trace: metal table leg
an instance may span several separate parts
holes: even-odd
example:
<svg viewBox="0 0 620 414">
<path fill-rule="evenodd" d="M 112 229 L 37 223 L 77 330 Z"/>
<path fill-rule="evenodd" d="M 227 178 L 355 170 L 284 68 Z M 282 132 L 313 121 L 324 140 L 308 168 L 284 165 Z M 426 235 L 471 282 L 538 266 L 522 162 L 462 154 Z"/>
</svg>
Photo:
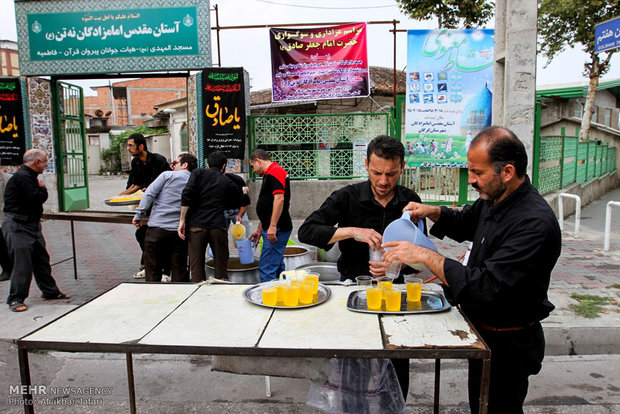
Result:
<svg viewBox="0 0 620 414">
<path fill-rule="evenodd" d="M 440 378 L 441 360 L 439 359 L 435 359 L 435 372 L 434 395 L 434 400 L 433 413 L 438 414 L 439 412 L 439 406 L 440 384 Z"/>
<path fill-rule="evenodd" d="M 490 356 L 482 360 L 481 379 L 480 389 L 479 412 L 481 414 L 487 414 L 488 408 L 489 391 L 490 379 Z"/>
<path fill-rule="evenodd" d="M 21 385 L 27 387 L 26 389 L 28 390 L 26 394 L 22 394 L 22 398 L 24 403 L 24 412 L 27 414 L 34 414 L 33 397 L 31 391 L 31 382 L 29 368 L 28 352 L 26 349 L 18 348 L 18 357 L 20 373 L 21 381 Z"/>
<path fill-rule="evenodd" d="M 132 353 L 126 353 L 126 358 L 128 381 L 128 388 L 130 407 L 130 411 L 132 414 L 136 414 L 136 407 L 135 390 L 133 369 Z"/>
</svg>

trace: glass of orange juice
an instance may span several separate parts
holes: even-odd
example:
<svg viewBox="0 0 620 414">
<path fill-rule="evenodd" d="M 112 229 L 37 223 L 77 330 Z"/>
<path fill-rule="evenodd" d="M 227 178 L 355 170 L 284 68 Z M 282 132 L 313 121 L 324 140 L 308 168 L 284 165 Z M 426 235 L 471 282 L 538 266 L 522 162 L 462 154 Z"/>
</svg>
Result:
<svg viewBox="0 0 620 414">
<path fill-rule="evenodd" d="M 279 304 L 283 304 L 284 300 L 284 288 L 287 284 L 287 282 L 286 281 L 282 281 L 276 280 L 278 281 L 273 282 L 273 286 L 276 288 L 277 292 L 277 303 Z"/>
<path fill-rule="evenodd" d="M 382 294 L 383 290 L 378 287 L 373 288 L 366 289 L 367 306 L 368 310 L 372 310 L 376 311 L 381 310 L 382 300 Z"/>
<path fill-rule="evenodd" d="M 311 280 L 313 283 L 313 293 L 314 295 L 318 294 L 319 279 L 320 275 L 317 273 L 310 273 L 305 276 L 305 280 Z"/>
<path fill-rule="evenodd" d="M 300 282 L 299 291 L 299 301 L 300 305 L 308 305 L 313 302 L 314 290 L 314 282 L 311 280 L 305 280 Z"/>
<path fill-rule="evenodd" d="M 381 280 L 378 283 L 378 287 L 382 289 L 383 294 L 382 297 L 384 301 L 386 297 L 385 295 L 385 291 L 392 290 L 392 288 L 393 284 L 391 279 L 387 279 Z"/>
<path fill-rule="evenodd" d="M 264 305 L 271 306 L 276 306 L 277 302 L 278 294 L 277 290 L 273 285 L 269 284 L 262 288 L 262 302 Z"/>
<path fill-rule="evenodd" d="M 399 290 L 392 289 L 390 290 L 384 290 L 384 294 L 386 298 L 386 310 L 390 312 L 397 312 L 401 310 L 401 300 L 402 292 Z"/>
<path fill-rule="evenodd" d="M 406 277 L 405 279 L 407 294 L 407 302 L 419 302 L 421 299 L 421 289 L 422 279 L 418 278 L 410 277 Z"/>
<path fill-rule="evenodd" d="M 288 307 L 294 307 L 298 306 L 299 298 L 299 283 L 295 284 L 290 284 L 284 287 L 284 305 Z"/>
</svg>

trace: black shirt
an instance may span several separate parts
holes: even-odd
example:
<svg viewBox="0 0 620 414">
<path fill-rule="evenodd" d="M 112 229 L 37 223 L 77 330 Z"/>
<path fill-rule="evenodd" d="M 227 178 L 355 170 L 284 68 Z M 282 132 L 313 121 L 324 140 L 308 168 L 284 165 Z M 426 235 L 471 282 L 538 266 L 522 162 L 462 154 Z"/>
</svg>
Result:
<svg viewBox="0 0 620 414">
<path fill-rule="evenodd" d="M 136 185 L 142 188 L 147 188 L 162 172 L 171 170 L 171 168 L 165 157 L 157 153 L 152 153 L 147 151 L 146 163 L 143 163 L 137 156 L 132 158 L 131 165 L 131 171 L 127 183 L 126 188 L 128 188 L 132 185 Z"/>
<path fill-rule="evenodd" d="M 241 177 L 235 174 L 231 173 L 225 173 L 225 176 L 229 178 L 238 188 L 241 192 L 242 194 L 240 207 L 242 207 L 249 206 L 251 201 L 249 195 L 244 193 L 243 192 L 243 187 L 247 186 L 245 180 Z"/>
<path fill-rule="evenodd" d="M 557 220 L 551 208 L 526 177 L 525 183 L 495 206 L 488 200 L 478 199 L 473 205 L 465 206 L 460 212 L 442 206 L 440 218 L 431 230 L 431 234 L 441 238 L 447 236 L 457 241 L 472 240 L 473 246 L 466 266 L 452 259 L 445 258 L 444 271 L 450 289 L 456 301 L 473 322 L 482 322 L 495 327 L 521 326 L 545 319 L 554 308 L 547 298 L 551 272 L 560 254 L 561 248 L 561 234 Z"/>
<path fill-rule="evenodd" d="M 280 231 L 287 231 L 292 230 L 292 222 L 289 211 L 291 193 L 290 182 L 287 172 L 280 166 L 276 162 L 272 162 L 266 170 L 262 178 L 262 184 L 256 206 L 257 215 L 261 223 L 263 231 L 267 231 L 270 224 L 273 210 L 274 194 L 283 194 L 284 198 L 282 211 L 276 226 Z"/>
<path fill-rule="evenodd" d="M 234 183 L 216 168 L 198 168 L 193 170 L 187 183 L 182 193 L 182 206 L 188 206 L 189 210 L 186 219 L 188 225 L 207 229 L 218 228 L 227 229 L 223 210 L 228 209 L 235 209 L 240 207 L 242 193 Z"/>
<path fill-rule="evenodd" d="M 413 191 L 400 185 L 395 188 L 394 197 L 384 207 L 374 199 L 370 185 L 370 181 L 349 185 L 331 194 L 325 201 L 320 208 L 311 214 L 304 222 L 298 232 L 300 242 L 307 243 L 329 251 L 334 244 L 327 244 L 337 229 L 336 224 L 340 227 L 353 227 L 372 228 L 382 235 L 388 224 L 401 217 L 403 208 L 411 201 L 420 202 L 420 197 Z M 350 239 L 338 241 L 341 254 L 338 263 L 338 269 L 343 278 L 353 279 L 357 276 L 369 274 L 369 259 L 368 244 Z"/>
<path fill-rule="evenodd" d="M 43 212 L 43 204 L 48 198 L 47 188 L 38 186 L 37 172 L 23 164 L 20 169 L 8 180 L 5 191 L 5 197 L 4 212 L 27 216 L 29 220 L 36 221 L 41 219 Z"/>
</svg>

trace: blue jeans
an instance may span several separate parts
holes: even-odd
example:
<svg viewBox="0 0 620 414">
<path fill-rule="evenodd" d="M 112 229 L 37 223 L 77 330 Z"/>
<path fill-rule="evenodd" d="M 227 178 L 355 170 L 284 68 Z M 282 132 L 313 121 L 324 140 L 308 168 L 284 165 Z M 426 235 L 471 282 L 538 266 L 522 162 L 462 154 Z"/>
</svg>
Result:
<svg viewBox="0 0 620 414">
<path fill-rule="evenodd" d="M 267 234 L 265 230 L 261 230 L 261 235 L 263 239 L 263 245 L 258 267 L 261 282 L 265 282 L 279 278 L 279 274 L 285 270 L 284 257 L 284 252 L 289 238 L 293 230 L 291 230 L 284 232 L 277 230 L 276 234 L 277 238 L 276 243 L 271 243 L 267 238 Z"/>
</svg>

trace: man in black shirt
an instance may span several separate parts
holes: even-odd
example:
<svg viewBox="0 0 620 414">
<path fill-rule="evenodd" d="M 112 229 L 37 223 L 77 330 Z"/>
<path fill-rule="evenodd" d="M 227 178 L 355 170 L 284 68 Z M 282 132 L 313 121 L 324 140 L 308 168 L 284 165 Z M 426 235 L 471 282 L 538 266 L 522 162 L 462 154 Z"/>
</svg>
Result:
<svg viewBox="0 0 620 414">
<path fill-rule="evenodd" d="M 192 171 L 191 175 L 182 193 L 181 210 L 178 231 L 179 237 L 188 241 L 188 248 L 192 283 L 206 280 L 205 267 L 205 251 L 210 244 L 214 259 L 215 277 L 219 279 L 227 279 L 227 268 L 229 256 L 227 230 L 224 214 L 225 209 L 239 208 L 242 193 L 232 181 L 224 175 L 227 159 L 223 153 L 216 151 L 208 155 L 208 169 L 198 168 Z"/>
<path fill-rule="evenodd" d="M 7 183 L 5 194 L 4 217 L 2 225 L 2 231 L 13 261 L 13 267 L 9 294 L 7 301 L 12 311 L 17 312 L 27 311 L 27 306 L 23 303 L 28 296 L 33 274 L 44 299 L 69 299 L 58 288 L 51 274 L 50 258 L 46 249 L 45 240 L 42 233 L 40 221 L 43 213 L 43 203 L 48 199 L 48 193 L 44 183 L 36 177 L 44 171 L 48 164 L 47 157 L 43 151 L 36 149 L 32 149 L 25 152 L 22 166 Z"/>
<path fill-rule="evenodd" d="M 367 151 L 366 166 L 370 179 L 360 183 L 349 185 L 331 194 L 325 201 L 320 208 L 307 217 L 298 232 L 299 241 L 329 250 L 338 241 L 341 254 L 338 260 L 338 268 L 342 280 L 349 279 L 355 281 L 355 277 L 365 275 L 384 276 L 386 263 L 378 261 L 369 262 L 369 245 L 375 250 L 380 249 L 383 233 L 388 224 L 401 217 L 403 208 L 411 201 L 420 202 L 420 197 L 413 191 L 397 184 L 404 167 L 404 147 L 400 141 L 388 136 L 378 136 L 369 143 Z"/>
<path fill-rule="evenodd" d="M 154 153 L 148 151 L 145 137 L 139 133 L 135 133 L 129 136 L 127 143 L 127 149 L 133 157 L 131 163 L 131 169 L 127 183 L 126 190 L 118 195 L 125 195 L 132 194 L 140 190 L 146 189 L 162 172 L 171 170 L 170 165 L 164 156 Z M 139 244 L 142 252 L 141 263 L 141 270 L 133 275 L 136 278 L 144 278 L 145 276 L 143 255 L 145 246 L 145 236 L 149 226 L 146 224 L 138 228 L 135 233 L 135 237 Z M 169 265 L 165 265 L 164 274 L 169 274 Z"/>
<path fill-rule="evenodd" d="M 401 142 L 389 136 L 381 135 L 373 139 L 368 145 L 365 166 L 370 178 L 366 181 L 350 185 L 334 192 L 327 198 L 320 208 L 307 217 L 297 233 L 300 241 L 328 250 L 338 241 L 341 254 L 337 263 L 342 280 L 349 279 L 353 280 L 360 275 L 385 276 L 386 263 L 382 261 L 369 261 L 369 245 L 375 250 L 380 249 L 383 233 L 388 224 L 401 217 L 403 208 L 411 201 L 420 202 L 420 197 L 413 191 L 397 184 L 404 167 L 404 147 Z M 409 359 L 392 359 L 399 381 L 404 398 L 407 398 L 409 386 Z"/>
<path fill-rule="evenodd" d="M 423 263 L 448 286 L 454 300 L 473 323 L 491 350 L 491 367 L 489 413 L 521 413 L 528 387 L 528 376 L 539 373 L 544 355 L 545 340 L 540 321 L 548 316 L 554 307 L 547 298 L 551 272 L 561 252 L 561 234 L 557 220 L 551 208 L 532 185 L 526 174 L 527 158 L 524 146 L 511 131 L 498 127 L 490 127 L 480 132 L 473 140 L 468 151 L 469 182 L 481 195 L 473 205 L 464 206 L 460 211 L 442 207 L 412 203 L 406 207 L 413 217 L 428 217 L 435 223 L 430 232 L 440 238 L 447 236 L 457 241 L 471 240 L 473 244 L 465 266 L 428 249 L 405 242 L 388 242 L 383 247 L 391 247 L 384 257 L 386 261 L 399 260 L 412 263 Z M 478 413 L 481 362 L 471 360 L 469 375 L 469 389 L 470 407 L 473 413 Z"/>
</svg>

